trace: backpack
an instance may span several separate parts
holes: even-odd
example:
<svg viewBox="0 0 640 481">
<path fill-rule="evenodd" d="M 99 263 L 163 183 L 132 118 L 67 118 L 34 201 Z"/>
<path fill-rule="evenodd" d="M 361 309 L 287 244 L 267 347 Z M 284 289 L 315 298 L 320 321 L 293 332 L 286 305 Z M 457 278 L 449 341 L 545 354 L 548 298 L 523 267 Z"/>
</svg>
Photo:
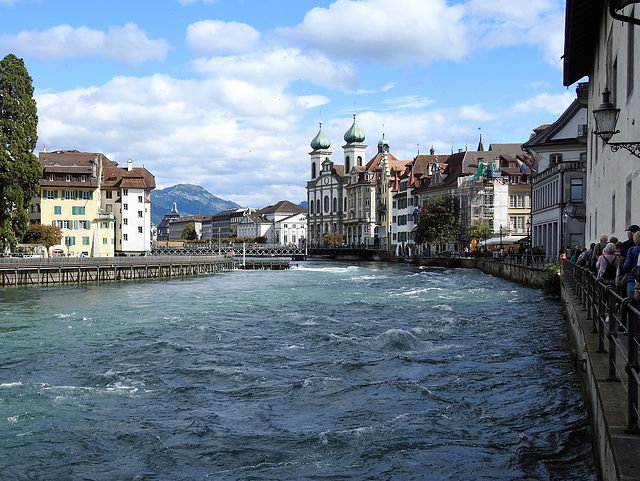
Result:
<svg viewBox="0 0 640 481">
<path fill-rule="evenodd" d="M 607 266 L 602 276 L 602 279 L 610 280 L 614 280 L 616 278 L 617 270 L 616 264 L 615 261 L 617 259 L 617 255 L 613 258 L 610 263 L 606 256 L 604 256 L 606 263 L 607 261 Z"/>
</svg>

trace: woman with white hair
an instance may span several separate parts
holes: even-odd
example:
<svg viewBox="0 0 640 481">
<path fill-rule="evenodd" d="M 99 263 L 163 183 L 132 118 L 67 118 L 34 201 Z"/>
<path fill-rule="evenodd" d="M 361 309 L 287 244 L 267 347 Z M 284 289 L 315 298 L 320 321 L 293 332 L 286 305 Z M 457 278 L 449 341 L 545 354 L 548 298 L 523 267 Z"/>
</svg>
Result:
<svg viewBox="0 0 640 481">
<path fill-rule="evenodd" d="M 597 279 L 601 281 L 605 284 L 615 284 L 615 280 L 618 266 L 618 257 L 615 253 L 616 249 L 615 244 L 609 242 L 604 246 L 602 253 L 598 258 L 596 262 L 597 274 Z"/>
</svg>

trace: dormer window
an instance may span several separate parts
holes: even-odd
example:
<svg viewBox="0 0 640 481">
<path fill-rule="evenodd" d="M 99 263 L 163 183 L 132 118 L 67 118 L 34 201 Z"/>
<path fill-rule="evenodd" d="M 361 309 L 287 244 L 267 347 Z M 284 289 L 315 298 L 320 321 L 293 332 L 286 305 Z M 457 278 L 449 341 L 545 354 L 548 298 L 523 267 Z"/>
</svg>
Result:
<svg viewBox="0 0 640 481">
<path fill-rule="evenodd" d="M 72 178 L 73 177 L 69 174 L 67 174 L 66 177 L 66 182 L 71 182 Z"/>
<path fill-rule="evenodd" d="M 553 154 L 550 156 L 550 160 L 551 164 L 559 163 L 562 162 L 563 157 L 562 154 Z"/>
<path fill-rule="evenodd" d="M 55 180 L 55 176 L 54 174 L 50 174 L 49 177 L 49 181 L 53 181 Z"/>
<path fill-rule="evenodd" d="M 82 175 L 81 178 L 81 182 L 85 182 L 87 181 L 87 177 L 86 175 Z"/>
</svg>

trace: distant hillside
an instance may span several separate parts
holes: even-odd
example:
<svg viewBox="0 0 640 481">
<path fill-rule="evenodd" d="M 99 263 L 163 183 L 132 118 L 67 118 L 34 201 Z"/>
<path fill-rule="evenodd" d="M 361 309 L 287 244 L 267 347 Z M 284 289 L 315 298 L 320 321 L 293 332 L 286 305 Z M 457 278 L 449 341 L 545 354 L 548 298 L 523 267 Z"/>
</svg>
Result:
<svg viewBox="0 0 640 481">
<path fill-rule="evenodd" d="M 200 186 L 188 184 L 179 184 L 174 186 L 159 190 L 153 190 L 151 193 L 151 219 L 153 223 L 157 225 L 162 219 L 165 214 L 171 211 L 173 202 L 176 203 L 178 211 L 183 215 L 213 214 L 226 210 L 241 207 L 233 202 L 225 200 L 215 196 Z"/>
</svg>

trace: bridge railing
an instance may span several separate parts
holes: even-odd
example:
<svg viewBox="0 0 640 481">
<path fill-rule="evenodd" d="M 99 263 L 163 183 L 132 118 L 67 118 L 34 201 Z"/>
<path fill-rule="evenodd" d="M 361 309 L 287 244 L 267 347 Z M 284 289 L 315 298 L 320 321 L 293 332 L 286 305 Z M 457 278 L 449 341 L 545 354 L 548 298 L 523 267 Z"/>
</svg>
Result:
<svg viewBox="0 0 640 481">
<path fill-rule="evenodd" d="M 638 360 L 638 355 L 640 344 L 638 324 L 640 320 L 640 310 L 633 298 L 626 297 L 626 291 L 621 295 L 622 288 L 618 289 L 614 286 L 604 284 L 595 277 L 591 271 L 572 262 L 566 260 L 563 267 L 563 275 L 566 285 L 571 289 L 586 312 L 587 318 L 592 320 L 592 333 L 598 337 L 598 352 L 607 353 L 609 362 L 609 371 L 607 380 L 623 382 L 627 396 L 627 424 L 625 432 L 633 434 L 640 434 L 639 417 L 639 402 L 640 366 Z"/>
</svg>

